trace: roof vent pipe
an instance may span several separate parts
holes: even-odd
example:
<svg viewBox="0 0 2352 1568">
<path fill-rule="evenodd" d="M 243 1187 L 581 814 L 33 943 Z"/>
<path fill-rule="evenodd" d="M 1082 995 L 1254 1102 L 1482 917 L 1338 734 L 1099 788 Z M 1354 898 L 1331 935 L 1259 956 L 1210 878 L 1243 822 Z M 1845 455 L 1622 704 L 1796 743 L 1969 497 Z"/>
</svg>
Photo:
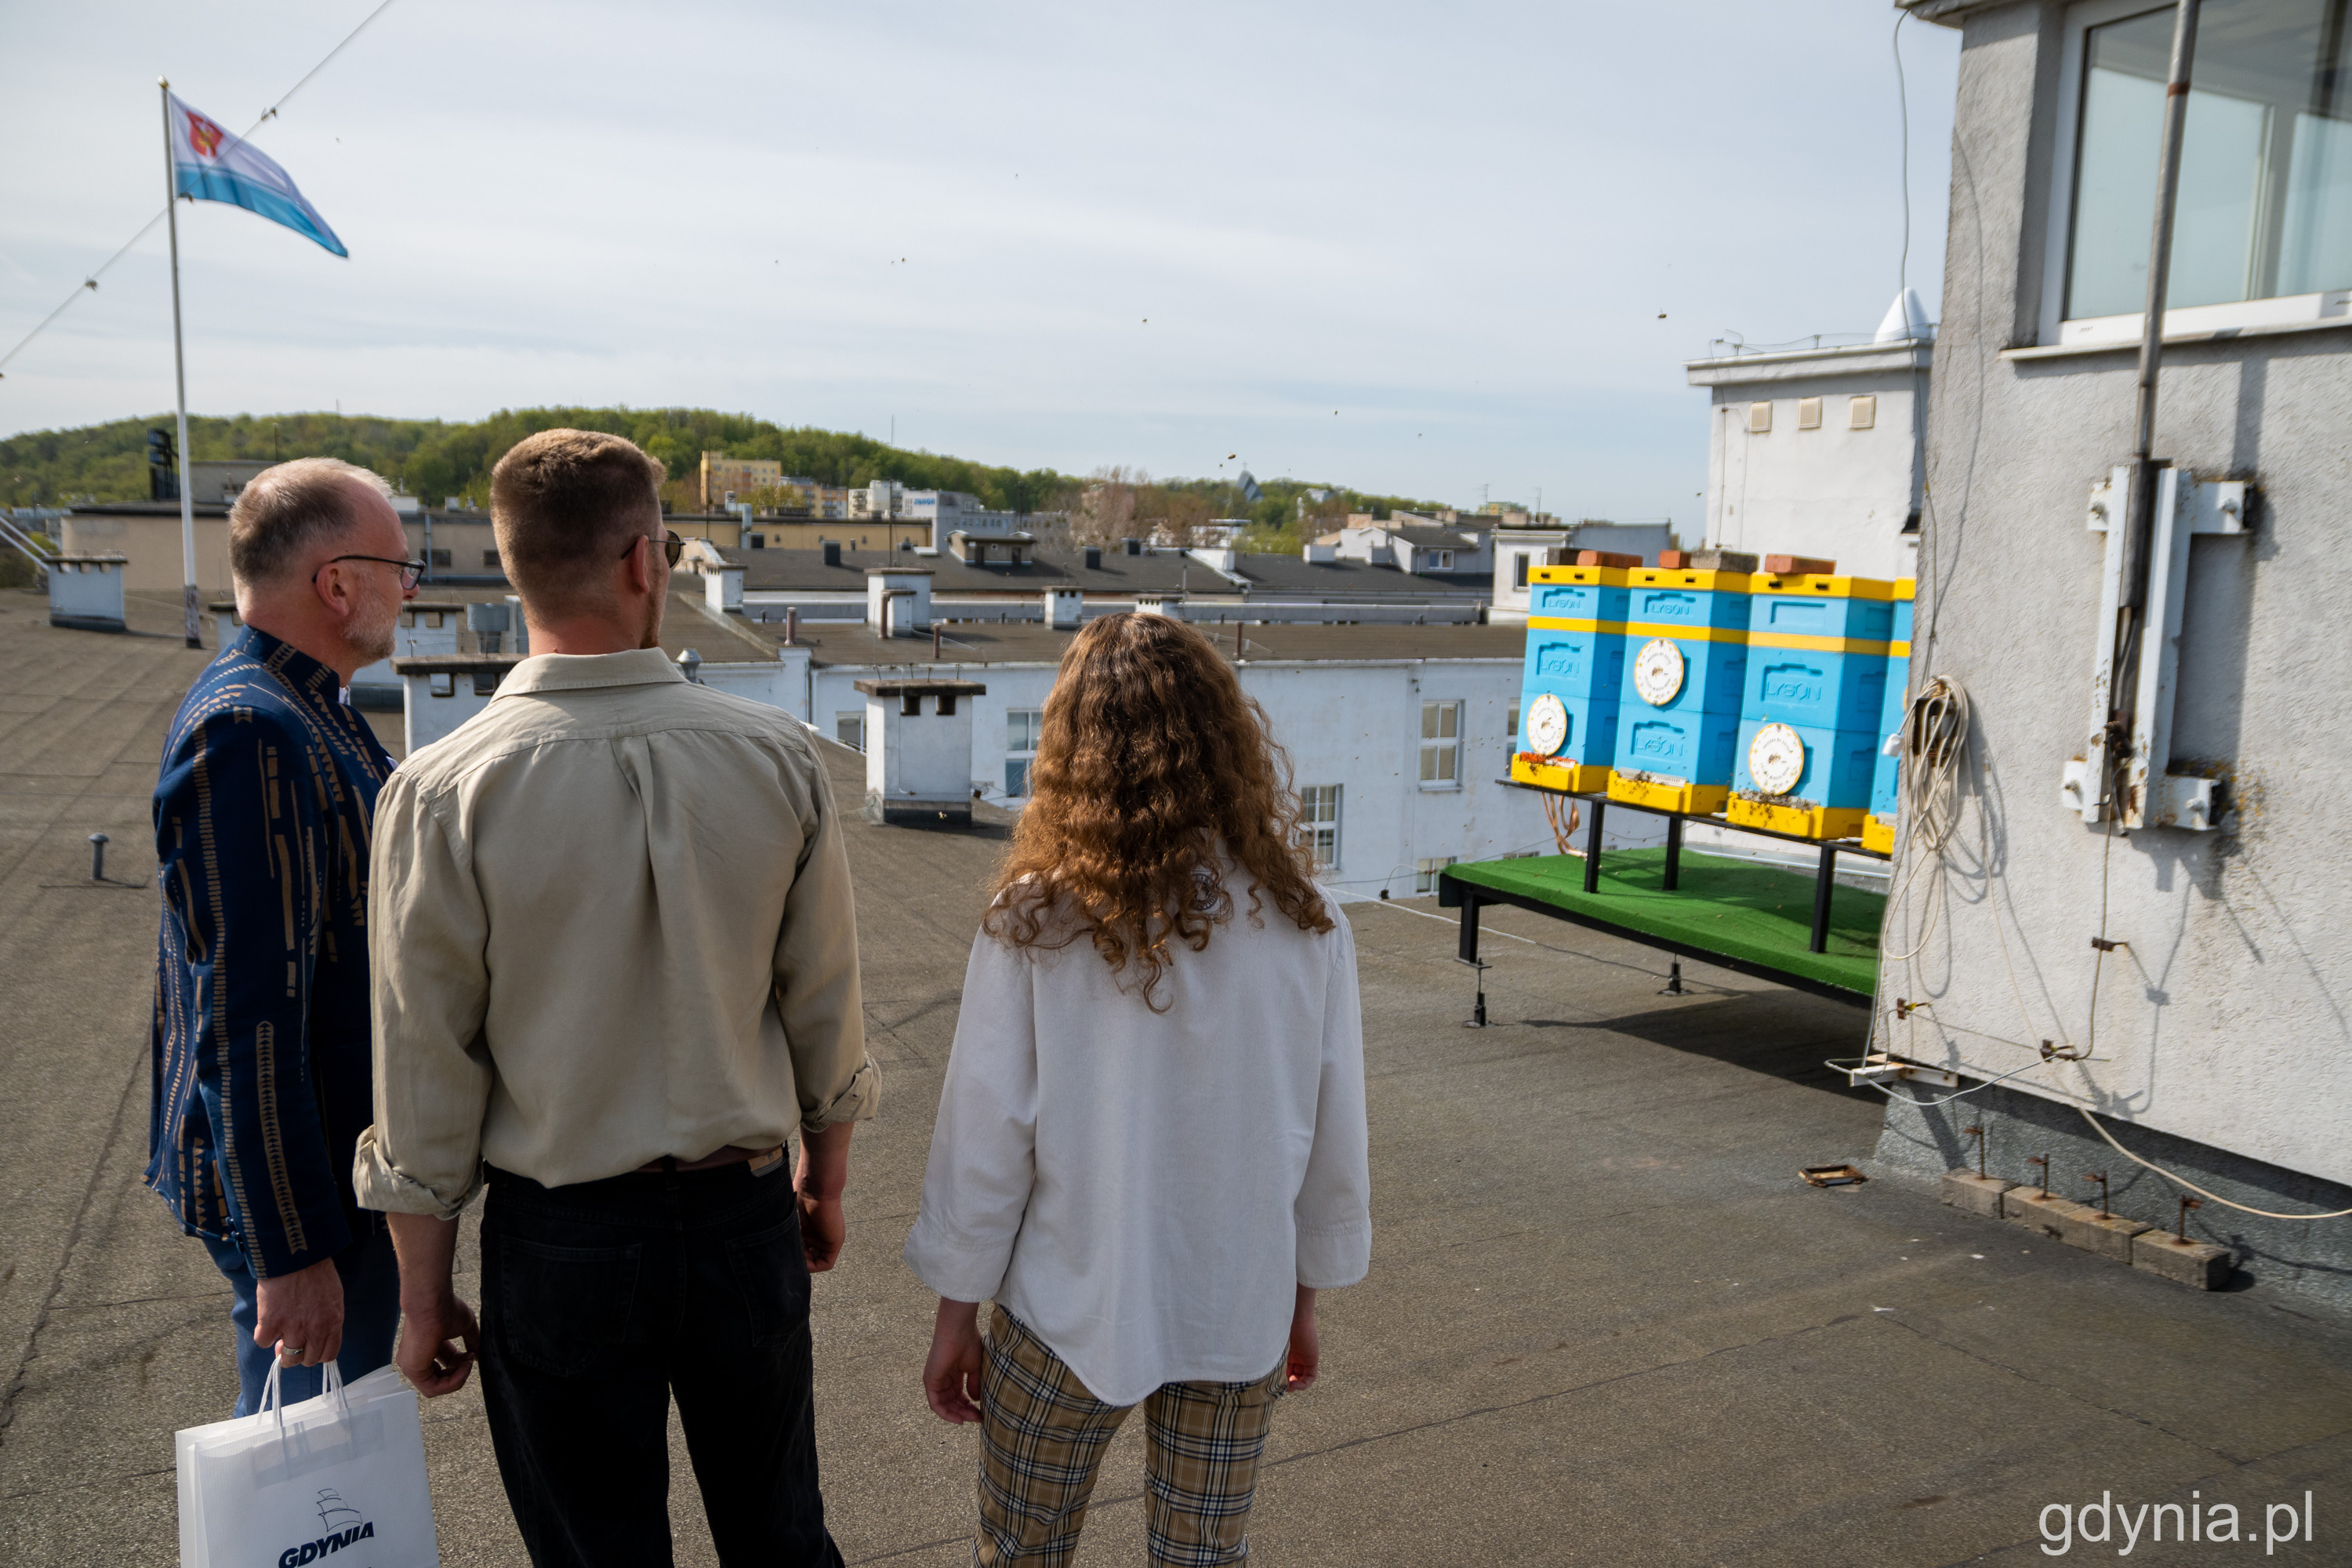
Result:
<svg viewBox="0 0 2352 1568">
<path fill-rule="evenodd" d="M 823 565 L 837 568 L 841 563 L 841 544 L 839 541 L 828 540 L 821 542 Z"/>
</svg>

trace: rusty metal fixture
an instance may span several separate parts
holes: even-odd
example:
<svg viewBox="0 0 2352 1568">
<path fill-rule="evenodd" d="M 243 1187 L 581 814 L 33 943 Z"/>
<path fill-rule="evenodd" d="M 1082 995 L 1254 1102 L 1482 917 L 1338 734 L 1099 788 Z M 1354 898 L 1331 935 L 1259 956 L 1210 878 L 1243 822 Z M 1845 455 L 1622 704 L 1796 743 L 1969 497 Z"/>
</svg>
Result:
<svg viewBox="0 0 2352 1568">
<path fill-rule="evenodd" d="M 2095 1182 L 2101 1186 L 2101 1203 L 2098 1217 L 2104 1220 L 2115 1217 L 2109 1210 L 2108 1175 L 2106 1172 L 2085 1173 L 2081 1179 L 2087 1183 Z"/>
<path fill-rule="evenodd" d="M 2179 1199 L 2179 1211 L 2177 1225 L 2177 1240 L 2183 1246 L 2188 1245 L 2185 1231 L 2187 1215 L 2189 1211 L 2202 1206 L 2202 1200 L 2185 1196 Z"/>
<path fill-rule="evenodd" d="M 2038 1190 L 2041 1196 L 2045 1197 L 2052 1195 L 2047 1184 L 2050 1162 L 2046 1154 L 2028 1157 L 2027 1163 L 2041 1166 L 2041 1184 Z"/>
<path fill-rule="evenodd" d="M 1987 1136 L 1985 1128 L 1980 1125 L 1972 1125 L 1963 1130 L 1963 1136 L 1973 1136 L 1978 1142 L 1979 1174 L 1981 1180 L 1987 1178 L 1986 1159 Z"/>
</svg>

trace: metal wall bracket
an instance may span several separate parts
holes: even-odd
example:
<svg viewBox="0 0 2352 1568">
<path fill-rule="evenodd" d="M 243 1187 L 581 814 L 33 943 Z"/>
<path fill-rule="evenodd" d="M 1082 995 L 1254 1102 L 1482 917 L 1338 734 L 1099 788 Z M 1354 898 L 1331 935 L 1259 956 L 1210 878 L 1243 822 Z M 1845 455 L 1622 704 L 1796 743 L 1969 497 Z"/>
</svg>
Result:
<svg viewBox="0 0 2352 1568">
<path fill-rule="evenodd" d="M 2241 480 L 2201 480 L 2180 468 L 2158 469 L 2146 606 L 2137 633 L 2135 687 L 2127 706 L 2111 698 L 2124 663 L 2116 637 L 2125 536 L 2133 469 L 2121 466 L 2091 490 L 2088 528 L 2106 535 L 2097 651 L 2085 752 L 2063 765 L 2061 802 L 2093 825 L 2115 816 L 2126 829 L 2162 826 L 2208 832 L 2219 825 L 2214 779 L 2168 774 L 2191 539 L 2198 535 L 2243 535 L 2248 486 Z M 2132 718 L 2128 753 L 2118 759 L 2109 753 L 2120 738 L 2110 727 L 2108 716 L 2119 707 Z M 2121 779 L 2120 791 L 2107 788 L 2112 778 Z"/>
</svg>

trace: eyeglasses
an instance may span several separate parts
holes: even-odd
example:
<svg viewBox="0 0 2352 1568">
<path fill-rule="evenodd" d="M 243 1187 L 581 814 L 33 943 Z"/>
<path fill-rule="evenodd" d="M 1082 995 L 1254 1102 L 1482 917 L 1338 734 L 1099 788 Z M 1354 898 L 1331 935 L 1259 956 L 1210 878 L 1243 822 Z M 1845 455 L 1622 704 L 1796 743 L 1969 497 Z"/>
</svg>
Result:
<svg viewBox="0 0 2352 1568">
<path fill-rule="evenodd" d="M 427 568 L 427 563 L 421 560 L 404 560 L 361 554 L 338 555 L 320 564 L 320 571 L 326 565 L 346 561 L 367 561 L 394 565 L 401 569 L 401 585 L 404 592 L 415 588 Z M 318 574 L 314 571 L 314 582 Z"/>
<path fill-rule="evenodd" d="M 668 566 L 676 567 L 681 559 L 686 540 L 674 531 L 665 529 L 657 541 L 662 544 Z M 655 539 L 653 535 L 634 536 L 631 542 L 620 554 L 620 559 L 626 559 L 641 542 Z"/>
</svg>

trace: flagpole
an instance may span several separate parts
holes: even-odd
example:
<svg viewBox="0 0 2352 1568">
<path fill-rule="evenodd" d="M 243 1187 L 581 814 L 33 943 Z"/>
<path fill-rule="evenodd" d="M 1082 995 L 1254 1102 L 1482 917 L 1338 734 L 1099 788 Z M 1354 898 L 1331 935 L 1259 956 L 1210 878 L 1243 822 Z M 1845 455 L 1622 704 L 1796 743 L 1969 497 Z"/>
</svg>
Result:
<svg viewBox="0 0 2352 1568">
<path fill-rule="evenodd" d="M 195 554 L 193 527 L 193 502 L 189 474 L 190 461 L 176 230 L 177 189 L 172 146 L 168 79 L 159 78 L 162 104 L 169 228 L 177 408 L 176 487 L 180 502 L 184 563 L 184 603 L 185 643 L 190 648 L 200 647 Z"/>
</svg>

